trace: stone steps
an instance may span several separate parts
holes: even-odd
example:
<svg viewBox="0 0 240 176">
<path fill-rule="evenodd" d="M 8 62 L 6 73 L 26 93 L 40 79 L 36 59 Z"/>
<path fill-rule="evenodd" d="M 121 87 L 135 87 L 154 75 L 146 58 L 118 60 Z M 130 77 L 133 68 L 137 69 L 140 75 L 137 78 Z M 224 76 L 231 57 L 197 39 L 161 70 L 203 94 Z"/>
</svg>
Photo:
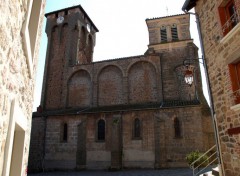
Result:
<svg viewBox="0 0 240 176">
<path fill-rule="evenodd" d="M 217 167 L 213 168 L 212 169 L 212 170 L 205 173 L 198 175 L 201 176 L 219 176 L 219 168 Z"/>
</svg>

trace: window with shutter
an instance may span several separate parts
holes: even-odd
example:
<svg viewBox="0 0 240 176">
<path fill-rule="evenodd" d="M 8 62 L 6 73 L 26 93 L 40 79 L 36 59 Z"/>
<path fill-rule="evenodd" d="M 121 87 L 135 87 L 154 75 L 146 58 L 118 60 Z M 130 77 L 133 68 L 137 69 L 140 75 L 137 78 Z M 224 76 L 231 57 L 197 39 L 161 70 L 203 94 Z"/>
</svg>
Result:
<svg viewBox="0 0 240 176">
<path fill-rule="evenodd" d="M 239 18 L 237 13 L 235 3 L 234 5 L 234 0 L 231 0 L 226 3 L 225 1 L 222 3 L 218 9 L 219 10 L 219 14 L 222 27 L 222 31 L 224 36 L 228 33 L 236 26 L 239 21 Z"/>
<path fill-rule="evenodd" d="M 229 66 L 229 71 L 232 87 L 233 95 L 235 104 L 240 104 L 240 60 L 239 62 L 232 64 L 227 65 Z"/>
<path fill-rule="evenodd" d="M 178 35 L 177 26 L 174 24 L 171 28 L 172 41 L 177 41 L 178 39 Z"/>
<path fill-rule="evenodd" d="M 161 40 L 161 42 L 167 42 L 167 31 L 165 26 L 162 26 L 160 30 Z"/>
</svg>

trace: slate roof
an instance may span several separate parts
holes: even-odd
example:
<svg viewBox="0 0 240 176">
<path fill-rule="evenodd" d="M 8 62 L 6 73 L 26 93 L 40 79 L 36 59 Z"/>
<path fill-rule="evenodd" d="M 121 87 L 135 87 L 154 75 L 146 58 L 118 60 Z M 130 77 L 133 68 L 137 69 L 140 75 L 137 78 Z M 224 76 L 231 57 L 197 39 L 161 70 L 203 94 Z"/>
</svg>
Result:
<svg viewBox="0 0 240 176">
<path fill-rule="evenodd" d="M 81 5 L 77 5 L 75 6 L 74 6 L 58 10 L 51 12 L 45 14 L 45 17 L 49 16 L 47 15 L 55 14 L 59 12 L 66 11 L 71 10 L 69 9 L 79 8 L 81 11 L 82 12 L 84 13 L 85 17 L 87 17 L 87 18 L 90 22 L 96 31 L 99 32 L 99 31 L 88 15 L 82 7 Z"/>
<path fill-rule="evenodd" d="M 33 112 L 33 117 L 49 116 L 53 116 L 70 115 L 87 114 L 91 113 L 110 112 L 122 111 L 143 110 L 163 109 L 170 108 L 177 108 L 184 107 L 195 106 L 200 105 L 200 102 L 197 100 L 189 101 L 171 100 L 173 101 L 168 101 L 153 103 L 138 104 L 128 105 L 105 106 L 98 107 L 80 108 L 74 108 L 64 109 L 58 110 L 44 111 L 41 113 L 37 112 Z"/>
<path fill-rule="evenodd" d="M 178 16 L 185 15 L 187 14 L 174 14 L 176 15 L 172 15 L 160 17 L 148 18 L 147 17 L 146 21 L 160 19 L 165 18 Z"/>
</svg>

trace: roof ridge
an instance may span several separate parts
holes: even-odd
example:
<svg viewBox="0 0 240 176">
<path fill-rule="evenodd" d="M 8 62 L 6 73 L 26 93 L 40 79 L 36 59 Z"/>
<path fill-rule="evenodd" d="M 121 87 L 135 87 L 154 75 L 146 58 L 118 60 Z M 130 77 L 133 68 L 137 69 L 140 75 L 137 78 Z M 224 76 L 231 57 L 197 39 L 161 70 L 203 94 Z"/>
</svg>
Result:
<svg viewBox="0 0 240 176">
<path fill-rule="evenodd" d="M 165 16 L 159 17 L 147 18 L 146 21 L 148 20 L 152 20 L 165 18 L 177 16 L 186 15 L 188 14 L 181 13 L 183 14 L 178 14 Z"/>
</svg>

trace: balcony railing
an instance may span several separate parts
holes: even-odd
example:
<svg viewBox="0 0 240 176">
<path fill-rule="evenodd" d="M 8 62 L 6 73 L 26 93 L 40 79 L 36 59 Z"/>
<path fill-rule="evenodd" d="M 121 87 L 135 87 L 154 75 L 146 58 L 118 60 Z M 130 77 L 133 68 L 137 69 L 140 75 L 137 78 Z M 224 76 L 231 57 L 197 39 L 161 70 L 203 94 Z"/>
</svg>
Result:
<svg viewBox="0 0 240 176">
<path fill-rule="evenodd" d="M 193 176 L 198 176 L 203 173 L 205 172 L 207 172 L 205 171 L 209 169 L 209 167 L 214 166 L 218 164 L 217 152 L 216 145 L 215 145 L 203 154 L 196 160 L 192 163 L 191 162 L 190 167 L 193 171 Z"/>
<path fill-rule="evenodd" d="M 230 99 L 230 106 L 234 106 L 240 104 L 240 89 L 238 89 L 238 90 L 231 93 L 229 97 Z"/>
<path fill-rule="evenodd" d="M 240 19 L 238 14 L 236 13 L 238 12 L 234 12 L 234 13 L 226 22 L 222 27 L 222 31 L 224 35 L 225 33 L 225 35 L 229 32 L 239 23 Z"/>
</svg>

